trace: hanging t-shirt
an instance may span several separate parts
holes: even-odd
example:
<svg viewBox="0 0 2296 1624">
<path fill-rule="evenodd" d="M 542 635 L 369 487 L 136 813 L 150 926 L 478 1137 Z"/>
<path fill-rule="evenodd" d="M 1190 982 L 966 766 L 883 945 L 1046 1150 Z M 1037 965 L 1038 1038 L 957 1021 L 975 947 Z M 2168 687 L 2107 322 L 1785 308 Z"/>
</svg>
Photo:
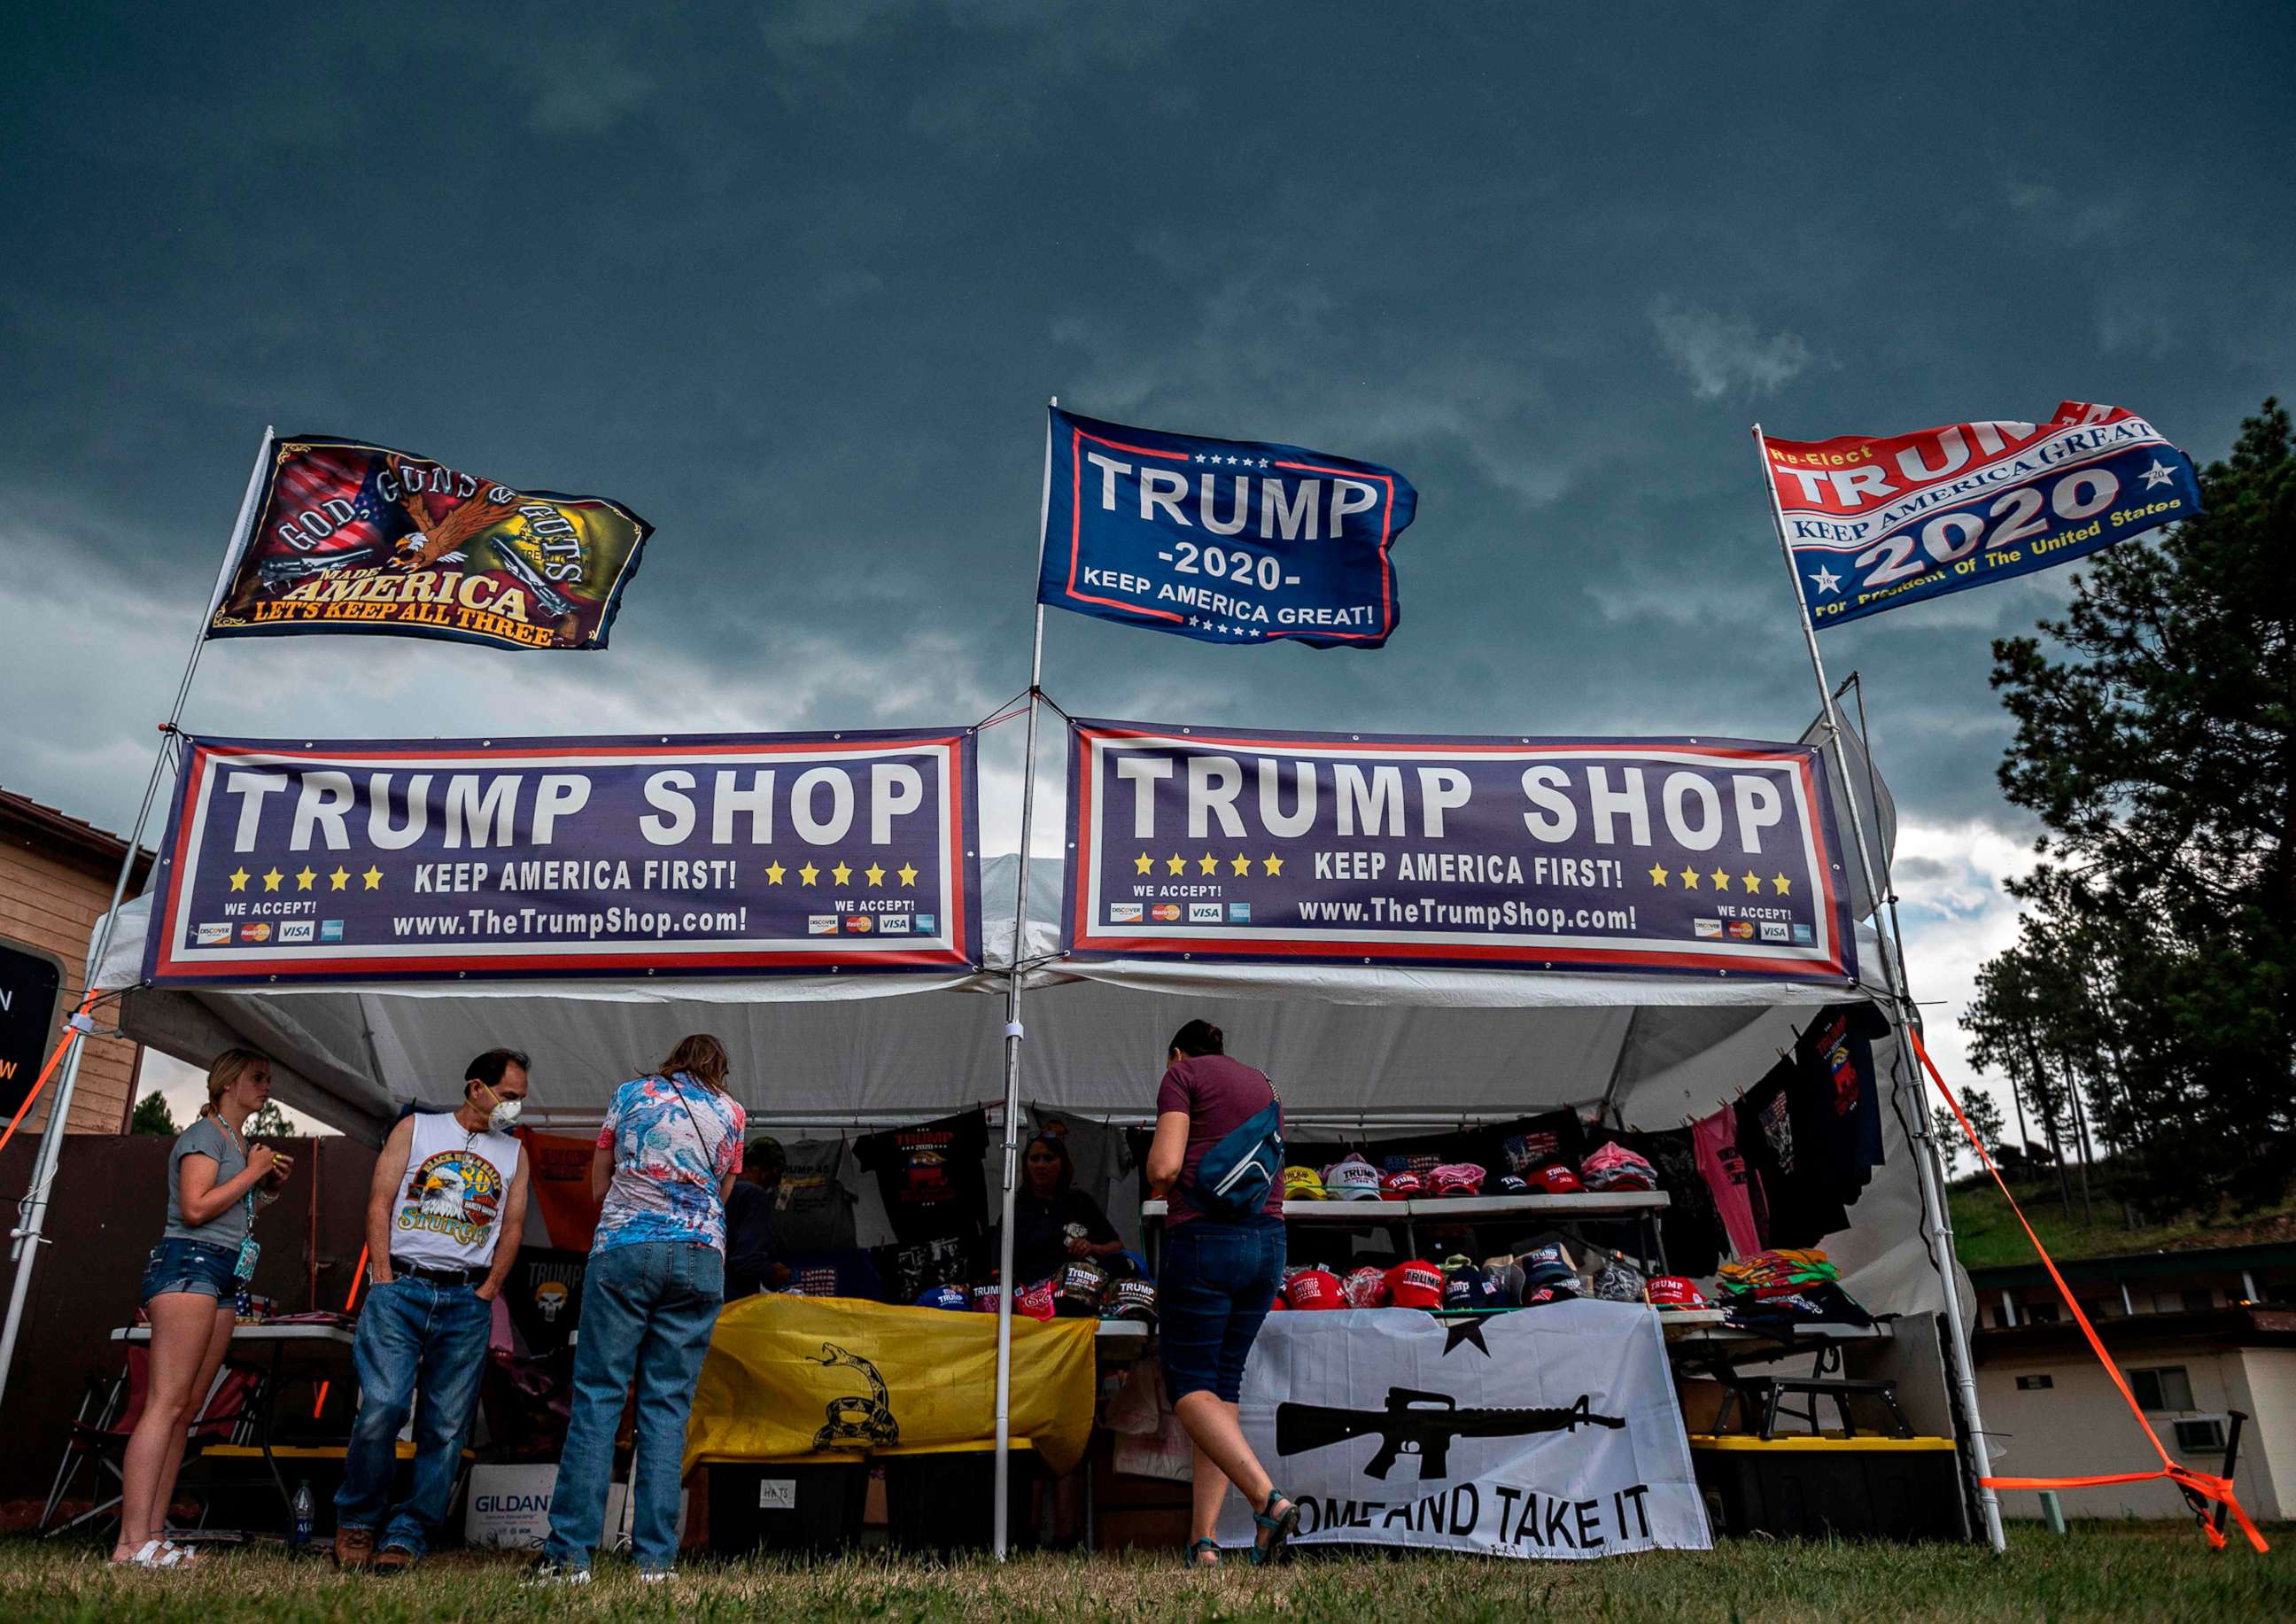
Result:
<svg viewBox="0 0 2296 1624">
<path fill-rule="evenodd" d="M 964 1285 L 986 1277 L 995 1265 L 986 1254 L 984 1230 L 976 1229 L 910 1243 L 898 1242 L 872 1249 L 866 1255 L 881 1280 L 883 1301 L 912 1304 L 928 1288 L 941 1284 Z"/>
<path fill-rule="evenodd" d="M 1608 1136 L 1627 1148 L 1642 1155 L 1652 1164 L 1659 1188 L 1670 1201 L 1660 1219 L 1661 1241 L 1671 1271 L 1681 1275 L 1706 1275 L 1718 1268 L 1728 1239 L 1716 1203 L 1698 1168 L 1696 1149 L 1688 1128 L 1648 1132 L 1628 1132 Z"/>
<path fill-rule="evenodd" d="M 1073 1188 L 1088 1196 L 1105 1212 L 1114 1212 L 1114 1186 L 1133 1168 L 1124 1135 L 1105 1122 L 1034 1103 L 1028 1107 L 1027 1120 L 1030 1133 L 1055 1133 L 1065 1142 L 1073 1172 Z"/>
<path fill-rule="evenodd" d="M 844 1251 L 856 1246 L 855 1196 L 845 1179 L 851 1147 L 844 1138 L 783 1142 L 784 1171 L 775 1194 L 774 1228 L 777 1244 L 786 1251 Z"/>
<path fill-rule="evenodd" d="M 1796 1041 L 1795 1060 L 1803 1073 L 1803 1100 L 1808 1124 L 1826 1145 L 1826 1163 L 1833 1171 L 1837 1193 L 1844 1202 L 1853 1203 L 1883 1159 L 1879 1080 L 1876 1075 L 1871 1044 L 1890 1031 L 1886 1017 L 1870 1003 L 1829 1006 Z"/>
<path fill-rule="evenodd" d="M 986 1112 L 977 1109 L 919 1125 L 870 1134 L 854 1142 L 854 1154 L 859 1168 L 876 1176 L 887 1218 L 898 1243 L 906 1244 L 976 1232 L 986 1223 L 988 1207 L 983 1161 L 988 1144 Z"/>
<path fill-rule="evenodd" d="M 1700 1173 L 1715 1204 L 1733 1251 L 1739 1257 L 1749 1257 L 1762 1249 L 1756 1220 L 1753 1181 L 1737 1144 L 1736 1112 L 1726 1107 L 1693 1124 L 1691 1130 Z"/>
<path fill-rule="evenodd" d="M 1790 1060 L 1782 1060 L 1736 1104 L 1740 1152 L 1759 1180 L 1767 1204 L 1767 1226 L 1761 1238 L 1770 1247 L 1808 1247 L 1848 1226 L 1848 1217 L 1835 1192 L 1835 1182 L 1824 1161 L 1825 1146 L 1819 1143 L 1807 1143 L 1796 1125 L 1804 1114 L 1795 1109 L 1800 1071 Z"/>
</svg>

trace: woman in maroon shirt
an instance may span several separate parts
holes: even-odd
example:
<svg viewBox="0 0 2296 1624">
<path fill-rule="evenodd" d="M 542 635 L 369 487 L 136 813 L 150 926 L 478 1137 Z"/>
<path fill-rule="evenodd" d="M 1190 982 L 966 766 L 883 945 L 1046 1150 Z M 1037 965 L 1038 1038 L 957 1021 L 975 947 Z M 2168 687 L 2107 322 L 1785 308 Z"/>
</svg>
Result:
<svg viewBox="0 0 2296 1624">
<path fill-rule="evenodd" d="M 1213 1217 L 1191 1200 L 1196 1173 L 1208 1150 L 1269 1106 L 1275 1092 L 1264 1073 L 1225 1056 L 1222 1030 L 1199 1019 L 1186 1023 L 1173 1038 L 1158 1095 L 1156 1128 L 1144 1168 L 1151 1189 L 1168 1202 L 1167 1228 L 1158 1291 L 1160 1357 L 1168 1394 L 1194 1447 L 1190 1562 L 1212 1567 L 1219 1558 L 1213 1531 L 1230 1482 L 1246 1496 L 1259 1530 L 1250 1554 L 1255 1565 L 1280 1558 L 1300 1518 L 1297 1505 L 1275 1489 L 1242 1434 L 1236 1407 L 1248 1354 L 1282 1281 L 1285 1253 L 1280 1187 L 1271 1187 L 1263 1209 L 1241 1222 Z"/>
</svg>

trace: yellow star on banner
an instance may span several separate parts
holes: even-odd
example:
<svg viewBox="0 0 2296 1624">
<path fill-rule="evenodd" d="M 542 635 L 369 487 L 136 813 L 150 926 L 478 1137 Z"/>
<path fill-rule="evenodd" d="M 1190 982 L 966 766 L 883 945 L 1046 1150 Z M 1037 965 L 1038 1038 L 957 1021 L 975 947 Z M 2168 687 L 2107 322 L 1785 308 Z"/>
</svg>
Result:
<svg viewBox="0 0 2296 1624">
<path fill-rule="evenodd" d="M 1150 855 L 1144 852 L 1135 857 L 1135 868 L 1136 874 L 1145 875 L 1152 871 L 1154 860 Z"/>
<path fill-rule="evenodd" d="M 808 862 L 798 871 L 801 885 L 808 887 L 815 885 L 817 880 L 819 872 L 816 866 Z"/>
<path fill-rule="evenodd" d="M 1759 876 L 1750 871 L 1740 877 L 1743 890 L 1751 894 L 1759 892 L 1760 881 Z"/>
<path fill-rule="evenodd" d="M 298 891 L 307 891 L 311 890 L 317 876 L 315 871 L 308 865 L 296 875 Z"/>
<path fill-rule="evenodd" d="M 329 876 L 331 891 L 340 891 L 345 890 L 350 876 L 348 871 L 340 865 Z"/>
<path fill-rule="evenodd" d="M 777 861 L 770 862 L 765 872 L 768 883 L 778 887 L 783 883 L 786 872 L 785 867 Z"/>
<path fill-rule="evenodd" d="M 1691 890 L 1698 889 L 1700 877 L 1696 872 L 1687 867 L 1679 874 L 1685 889 Z"/>
<path fill-rule="evenodd" d="M 880 864 L 873 862 L 864 872 L 870 886 L 873 888 L 882 886 L 886 872 Z"/>
<path fill-rule="evenodd" d="M 1775 875 L 1772 882 L 1774 891 L 1779 894 L 1791 894 L 1791 881 L 1782 874 Z"/>
<path fill-rule="evenodd" d="M 1718 866 L 1709 877 L 1714 882 L 1715 889 L 1718 890 L 1727 890 L 1730 877 Z"/>
<path fill-rule="evenodd" d="M 1168 874 L 1177 875 L 1184 874 L 1186 866 L 1185 860 L 1177 854 L 1166 858 L 1166 865 Z"/>
<path fill-rule="evenodd" d="M 1219 865 L 1217 857 L 1208 852 L 1201 856 L 1198 861 L 1200 874 L 1210 875 L 1218 874 Z"/>
<path fill-rule="evenodd" d="M 229 877 L 230 890 L 234 892 L 244 892 L 250 875 L 242 867 L 234 871 Z"/>
<path fill-rule="evenodd" d="M 1283 861 L 1280 857 L 1271 855 L 1263 860 L 1264 872 L 1270 876 L 1281 876 Z"/>
<path fill-rule="evenodd" d="M 919 871 L 911 864 L 906 861 L 896 872 L 904 887 L 913 887 L 919 875 Z"/>
<path fill-rule="evenodd" d="M 361 876 L 364 882 L 364 889 L 367 890 L 379 890 L 384 874 L 378 866 L 371 865 Z"/>
<path fill-rule="evenodd" d="M 284 876 L 275 866 L 263 875 L 264 890 L 267 892 L 276 892 Z"/>
<path fill-rule="evenodd" d="M 849 883 L 852 872 L 850 868 L 840 860 L 830 872 L 833 882 L 840 887 Z"/>
<path fill-rule="evenodd" d="M 1239 854 L 1231 859 L 1231 867 L 1233 874 L 1239 877 L 1250 875 L 1251 866 L 1250 859 L 1246 856 Z"/>
<path fill-rule="evenodd" d="M 1661 864 L 1654 864 L 1648 873 L 1651 881 L 1654 887 L 1664 888 L 1667 884 L 1669 873 Z"/>
</svg>

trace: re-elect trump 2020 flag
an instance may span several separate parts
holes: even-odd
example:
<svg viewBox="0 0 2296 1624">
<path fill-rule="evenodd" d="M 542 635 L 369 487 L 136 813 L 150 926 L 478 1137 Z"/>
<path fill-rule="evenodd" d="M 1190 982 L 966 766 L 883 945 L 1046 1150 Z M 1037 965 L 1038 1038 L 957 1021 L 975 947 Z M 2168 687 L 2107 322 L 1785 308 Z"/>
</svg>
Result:
<svg viewBox="0 0 2296 1624">
<path fill-rule="evenodd" d="M 1767 440 L 1767 467 L 1800 591 L 1813 625 L 1824 627 L 2060 564 L 2202 511 L 2193 462 L 2143 418 L 2123 408 L 2068 401 L 2046 422 L 1979 421 L 1885 438 L 1845 437 L 1818 441 Z"/>
<path fill-rule="evenodd" d="M 1321 647 L 1379 648 L 1399 622 L 1399 595 L 1390 552 L 1416 509 L 1414 488 L 1391 468 L 1286 445 L 1213 439 L 1100 422 L 1051 408 L 1046 509 L 1038 602 L 1080 613 L 1218 643 L 1241 644 L 1285 639 Z"/>
<path fill-rule="evenodd" d="M 603 649 L 623 591 L 637 570 L 651 527 L 630 509 L 605 498 L 519 490 L 412 454 L 336 437 L 302 435 L 275 440 L 259 485 L 255 521 L 209 624 L 210 638 L 316 632 L 360 632 L 442 638 L 512 649 Z"/>
</svg>

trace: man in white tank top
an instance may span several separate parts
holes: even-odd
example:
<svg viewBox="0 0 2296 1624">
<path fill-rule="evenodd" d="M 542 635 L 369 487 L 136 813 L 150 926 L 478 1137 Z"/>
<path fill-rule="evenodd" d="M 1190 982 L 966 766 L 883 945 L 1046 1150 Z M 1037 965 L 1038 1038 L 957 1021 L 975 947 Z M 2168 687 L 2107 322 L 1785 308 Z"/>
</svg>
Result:
<svg viewBox="0 0 2296 1624">
<path fill-rule="evenodd" d="M 361 1392 L 337 1503 L 336 1558 L 340 1566 L 390 1575 L 414 1565 L 447 1509 L 486 1360 L 496 1297 L 516 1257 L 527 1204 L 528 1170 L 521 1143 L 511 1133 L 528 1090 L 528 1057 L 517 1051 L 496 1048 L 469 1062 L 461 1105 L 451 1113 L 416 1113 L 402 1119 L 390 1135 L 373 1169 L 366 1224 L 371 1286 L 359 1316 L 353 1353 Z M 388 1505 L 396 1470 L 396 1439 L 413 1408 L 415 1453 L 408 1497 L 395 1508 Z"/>
</svg>

